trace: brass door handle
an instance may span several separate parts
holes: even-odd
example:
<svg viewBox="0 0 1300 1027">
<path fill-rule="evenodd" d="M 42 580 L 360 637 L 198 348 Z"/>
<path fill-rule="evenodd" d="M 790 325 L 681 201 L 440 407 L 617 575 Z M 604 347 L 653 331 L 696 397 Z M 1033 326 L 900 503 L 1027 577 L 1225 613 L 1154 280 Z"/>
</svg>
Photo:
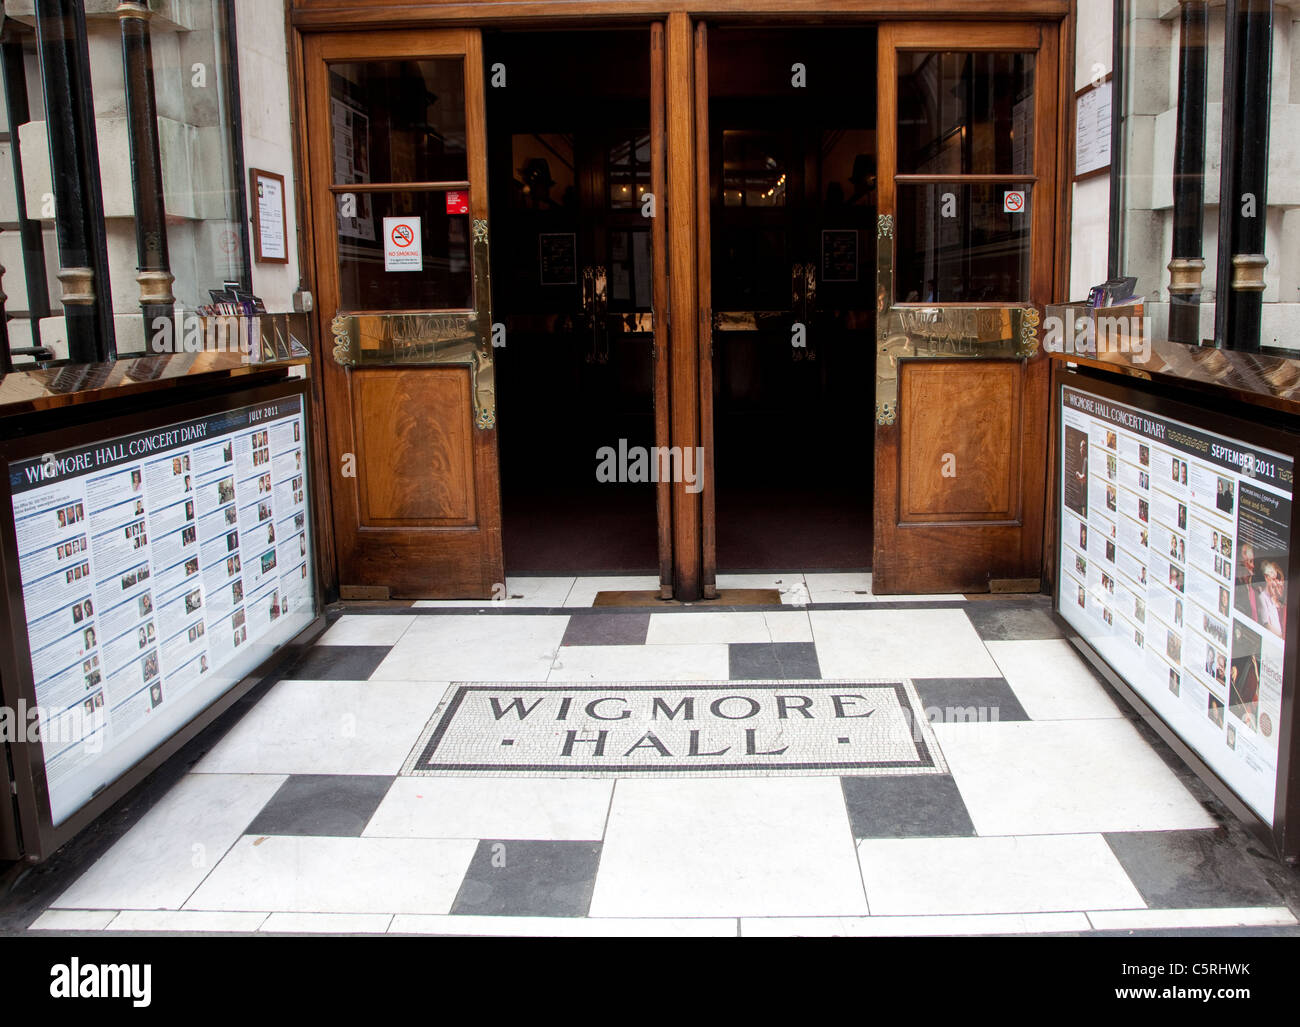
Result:
<svg viewBox="0 0 1300 1027">
<path fill-rule="evenodd" d="M 588 363 L 607 364 L 609 360 L 608 302 L 606 267 L 599 265 L 589 265 L 583 268 L 583 316 L 590 333 L 590 348 L 586 358 Z"/>
<path fill-rule="evenodd" d="M 816 312 L 816 296 L 817 284 L 815 263 L 801 264 L 795 263 L 791 268 L 792 281 L 793 320 L 803 327 L 802 346 L 792 346 L 792 359 L 796 361 L 817 359 L 812 343 L 812 322 Z"/>
</svg>

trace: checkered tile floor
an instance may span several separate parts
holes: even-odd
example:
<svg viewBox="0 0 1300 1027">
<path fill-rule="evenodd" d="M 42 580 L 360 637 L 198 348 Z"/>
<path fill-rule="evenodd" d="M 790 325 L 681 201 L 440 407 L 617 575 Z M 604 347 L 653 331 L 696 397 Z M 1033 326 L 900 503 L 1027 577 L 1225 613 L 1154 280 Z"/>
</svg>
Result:
<svg viewBox="0 0 1300 1027">
<path fill-rule="evenodd" d="M 1088 668 L 1060 635 L 1046 598 L 964 601 L 957 597 L 878 600 L 866 574 L 732 575 L 721 587 L 779 587 L 785 605 L 759 611 L 592 609 L 597 590 L 653 588 L 651 578 L 552 578 L 512 581 L 505 602 L 342 608 L 327 633 L 226 731 L 198 739 L 194 762 L 157 794 L 108 816 L 79 850 L 61 854 L 0 900 L 0 928 L 41 931 L 680 935 L 1061 933 L 1235 927 L 1299 930 L 1300 875 L 1272 860 Z M 834 776 L 775 771 L 730 777 L 404 776 L 403 769 L 453 682 L 576 683 L 881 680 L 911 681 L 939 748 L 940 773 Z"/>
</svg>

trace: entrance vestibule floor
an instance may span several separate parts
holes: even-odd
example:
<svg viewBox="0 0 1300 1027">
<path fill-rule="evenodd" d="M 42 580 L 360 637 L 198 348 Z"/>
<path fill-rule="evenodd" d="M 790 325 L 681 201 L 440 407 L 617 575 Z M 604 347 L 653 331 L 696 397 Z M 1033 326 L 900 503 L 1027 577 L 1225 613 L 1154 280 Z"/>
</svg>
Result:
<svg viewBox="0 0 1300 1027">
<path fill-rule="evenodd" d="M 170 786 L 111 814 L 80 843 L 10 883 L 0 900 L 0 930 L 643 935 L 1092 933 L 1166 930 L 1300 933 L 1300 876 L 1274 861 L 1082 661 L 1060 633 L 1046 597 L 969 601 L 956 597 L 876 598 L 865 573 L 720 574 L 722 588 L 779 588 L 781 609 L 593 609 L 597 591 L 654 587 L 642 576 L 511 579 L 508 601 L 338 606 L 330 630 L 236 718 L 227 718 L 180 753 Z M 623 759 L 629 743 L 618 733 L 622 708 L 649 719 L 656 697 L 673 707 L 693 697 L 693 723 L 662 717 L 657 740 L 671 755 L 643 742 L 630 772 L 603 777 L 562 770 L 566 727 L 587 740 L 608 728 L 607 753 Z M 428 777 L 412 772 L 446 706 L 482 694 L 494 712 L 461 720 L 448 745 L 478 722 L 503 737 L 474 750 L 486 769 Z M 870 707 L 896 719 L 909 707 L 923 712 L 927 759 L 906 771 L 892 763 L 915 762 L 905 732 L 872 754 L 858 749 Z M 739 769 L 706 773 L 683 768 L 697 724 L 701 753 L 730 748 Z M 520 716 L 533 702 L 543 702 L 549 729 Z M 791 766 L 801 752 L 815 752 L 820 768 Z M 858 759 L 867 770 L 834 769 Z"/>
</svg>

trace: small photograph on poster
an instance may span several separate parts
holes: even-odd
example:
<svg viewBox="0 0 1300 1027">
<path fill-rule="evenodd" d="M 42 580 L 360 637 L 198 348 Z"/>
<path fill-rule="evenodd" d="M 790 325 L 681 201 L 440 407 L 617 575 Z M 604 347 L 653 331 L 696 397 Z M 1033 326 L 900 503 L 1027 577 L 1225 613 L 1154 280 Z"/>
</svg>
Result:
<svg viewBox="0 0 1300 1027">
<path fill-rule="evenodd" d="M 1065 450 L 1062 457 L 1065 462 L 1065 481 L 1063 485 L 1066 506 L 1085 519 L 1088 515 L 1088 433 L 1066 425 L 1065 434 Z"/>
<path fill-rule="evenodd" d="M 1238 620 L 1233 627 L 1229 696 L 1230 710 L 1247 728 L 1256 729 L 1258 714 L 1262 636 Z"/>
<path fill-rule="evenodd" d="M 1222 512 L 1231 515 L 1234 508 L 1234 484 L 1230 479 L 1220 476 L 1217 481 L 1216 490 L 1216 508 Z"/>
</svg>

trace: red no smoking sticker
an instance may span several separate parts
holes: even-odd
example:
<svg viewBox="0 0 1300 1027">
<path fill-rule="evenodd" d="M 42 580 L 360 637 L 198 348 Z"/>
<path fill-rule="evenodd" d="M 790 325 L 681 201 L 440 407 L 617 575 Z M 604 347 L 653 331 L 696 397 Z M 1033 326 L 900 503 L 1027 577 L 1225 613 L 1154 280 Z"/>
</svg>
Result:
<svg viewBox="0 0 1300 1027">
<path fill-rule="evenodd" d="M 409 248 L 414 242 L 414 233 L 408 224 L 399 224 L 392 230 L 391 237 L 396 248 Z"/>
<path fill-rule="evenodd" d="M 1020 213 L 1025 209 L 1026 195 L 1024 191 L 1006 191 L 1004 194 L 1003 211 L 1007 213 Z"/>
</svg>

